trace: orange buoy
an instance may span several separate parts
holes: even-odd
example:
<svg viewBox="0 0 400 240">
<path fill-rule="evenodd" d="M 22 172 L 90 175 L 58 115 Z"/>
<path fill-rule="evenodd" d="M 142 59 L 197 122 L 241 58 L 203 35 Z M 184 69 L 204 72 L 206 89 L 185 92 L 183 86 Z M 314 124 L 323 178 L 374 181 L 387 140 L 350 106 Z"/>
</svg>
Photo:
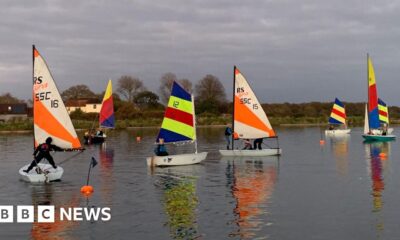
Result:
<svg viewBox="0 0 400 240">
<path fill-rule="evenodd" d="M 382 160 L 386 160 L 387 158 L 387 154 L 385 153 L 380 153 L 379 156 L 381 159 Z"/>
<path fill-rule="evenodd" d="M 137 142 L 141 142 L 141 137 L 139 136 L 137 136 L 136 139 Z"/>
<path fill-rule="evenodd" d="M 322 139 L 319 141 L 320 145 L 324 145 L 325 144 L 325 140 Z"/>
<path fill-rule="evenodd" d="M 94 192 L 94 191 L 93 187 L 89 185 L 85 185 L 83 186 L 82 186 L 80 190 L 82 194 L 87 195 L 85 196 L 90 195 Z"/>
</svg>

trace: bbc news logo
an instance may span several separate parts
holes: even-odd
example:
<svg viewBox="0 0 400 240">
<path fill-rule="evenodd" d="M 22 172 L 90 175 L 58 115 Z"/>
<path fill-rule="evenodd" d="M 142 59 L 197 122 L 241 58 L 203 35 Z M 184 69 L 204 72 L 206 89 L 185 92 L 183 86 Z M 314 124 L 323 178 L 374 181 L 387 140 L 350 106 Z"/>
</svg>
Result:
<svg viewBox="0 0 400 240">
<path fill-rule="evenodd" d="M 15 208 L 14 206 L 10 205 L 4 206 L 0 206 L 0 223 L 13 223 L 16 219 L 16 222 L 21 223 L 32 223 L 36 221 L 40 223 L 52 223 L 56 221 L 111 221 L 111 209 L 107 207 L 103 208 L 89 207 L 84 207 L 64 208 L 62 207 L 58 209 L 58 214 L 56 214 L 55 206 L 49 205 L 38 205 L 35 212 L 35 207 L 31 205 L 20 205 Z M 16 210 L 16 214 L 14 214 L 14 210 Z"/>
</svg>

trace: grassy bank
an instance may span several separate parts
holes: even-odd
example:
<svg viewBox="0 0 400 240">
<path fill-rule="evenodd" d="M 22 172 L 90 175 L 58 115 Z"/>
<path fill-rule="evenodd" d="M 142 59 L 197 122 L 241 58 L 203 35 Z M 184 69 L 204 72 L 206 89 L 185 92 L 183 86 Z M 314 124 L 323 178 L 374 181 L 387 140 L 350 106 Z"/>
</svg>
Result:
<svg viewBox="0 0 400 240">
<path fill-rule="evenodd" d="M 269 120 L 273 126 L 292 126 L 300 125 L 304 126 L 311 125 L 313 126 L 318 125 L 327 125 L 327 117 L 314 118 L 312 117 L 302 117 L 298 118 L 290 117 L 270 117 Z M 160 127 L 163 118 L 143 118 L 120 120 L 116 120 L 116 129 L 125 129 L 131 127 Z M 33 131 L 33 124 L 32 119 L 27 119 L 25 120 L 14 120 L 7 122 L 0 122 L 0 131 Z M 197 117 L 197 125 L 202 126 L 225 125 L 231 123 L 231 115 L 221 115 L 219 116 L 202 114 Z M 92 127 L 94 121 L 72 119 L 75 129 L 88 129 Z M 348 117 L 348 126 L 361 126 L 365 123 L 362 116 Z M 400 124 L 400 119 L 392 119 L 391 124 Z M 98 122 L 95 122 L 94 128 L 98 126 Z"/>
</svg>

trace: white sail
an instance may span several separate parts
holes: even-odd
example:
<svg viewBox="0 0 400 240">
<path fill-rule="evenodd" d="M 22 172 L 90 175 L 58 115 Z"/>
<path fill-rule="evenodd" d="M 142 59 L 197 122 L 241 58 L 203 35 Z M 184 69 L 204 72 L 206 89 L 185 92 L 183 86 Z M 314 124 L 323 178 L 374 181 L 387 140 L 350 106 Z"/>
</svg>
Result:
<svg viewBox="0 0 400 240">
<path fill-rule="evenodd" d="M 364 134 L 367 134 L 369 131 L 369 125 L 368 120 L 369 122 L 368 115 L 368 108 L 366 103 L 365 107 L 365 111 L 364 126 Z"/>
<path fill-rule="evenodd" d="M 268 119 L 266 114 L 263 109 L 256 96 L 245 78 L 241 73 L 238 68 L 235 67 L 234 94 L 234 131 L 238 138 L 246 138 L 253 139 L 260 138 L 273 137 L 276 135 Z"/>
<path fill-rule="evenodd" d="M 33 97 L 34 119 L 34 126 L 35 146 L 44 142 L 48 136 L 53 138 L 53 144 L 63 148 L 80 148 L 81 145 L 74 128 L 68 113 L 52 76 L 45 61 L 36 49 L 33 47 L 33 55 L 34 59 L 33 70 Z"/>
</svg>

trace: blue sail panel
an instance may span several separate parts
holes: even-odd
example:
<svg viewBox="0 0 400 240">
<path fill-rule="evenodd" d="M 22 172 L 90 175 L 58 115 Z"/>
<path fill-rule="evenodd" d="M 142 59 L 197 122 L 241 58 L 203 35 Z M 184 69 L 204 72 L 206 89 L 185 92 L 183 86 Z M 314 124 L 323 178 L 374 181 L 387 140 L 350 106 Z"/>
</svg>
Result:
<svg viewBox="0 0 400 240">
<path fill-rule="evenodd" d="M 380 126 L 379 115 L 378 108 L 374 108 L 373 110 L 368 113 L 369 121 L 369 128 L 374 129 L 378 129 Z"/>
<path fill-rule="evenodd" d="M 335 98 L 335 100 L 334 104 L 339 106 L 343 108 L 344 108 L 344 104 L 337 98 Z"/>
<path fill-rule="evenodd" d="M 101 122 L 100 126 L 101 124 L 101 127 L 108 128 L 114 128 L 115 126 L 115 121 L 114 114 L 111 115 L 111 116 L 106 119 L 102 122 Z"/>
<path fill-rule="evenodd" d="M 160 129 L 160 130 L 159 134 L 157 138 L 157 141 L 158 143 L 160 138 L 164 139 L 164 142 L 167 143 L 185 141 L 192 141 L 192 139 L 177 133 L 164 129 Z"/>
<path fill-rule="evenodd" d="M 329 124 L 343 124 L 343 122 L 339 121 L 334 118 L 330 117 L 328 121 Z"/>
<path fill-rule="evenodd" d="M 191 95 L 182 87 L 177 83 L 175 82 L 174 81 L 171 93 L 171 96 L 174 96 L 183 99 L 187 101 L 191 101 Z"/>
</svg>

